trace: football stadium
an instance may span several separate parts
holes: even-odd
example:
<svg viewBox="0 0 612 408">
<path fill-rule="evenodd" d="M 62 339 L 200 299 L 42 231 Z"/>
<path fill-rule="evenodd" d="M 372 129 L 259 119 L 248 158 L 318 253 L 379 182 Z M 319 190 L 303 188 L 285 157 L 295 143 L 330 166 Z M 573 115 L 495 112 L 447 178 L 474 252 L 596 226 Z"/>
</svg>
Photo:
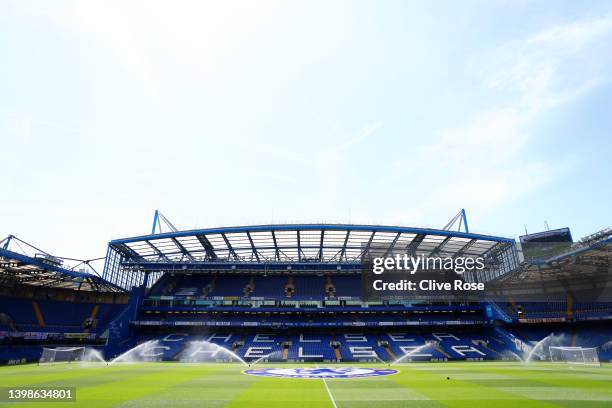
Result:
<svg viewBox="0 0 612 408">
<path fill-rule="evenodd" d="M 21 398 L 23 407 L 53 400 L 56 405 L 97 407 L 116 406 L 362 407 L 515 406 L 609 407 L 612 403 L 612 302 L 605 289 L 584 292 L 584 287 L 606 286 L 612 254 L 612 230 L 605 229 L 574 242 L 569 227 L 522 236 L 519 240 L 470 232 L 464 210 L 441 229 L 396 226 L 333 224 L 283 224 L 179 230 L 156 210 L 151 234 L 110 240 L 101 271 L 94 268 L 95 261 L 55 256 L 11 234 L 0 242 L 0 375 L 5 406 L 13 406 L 12 398 Z M 440 298 L 431 293 L 370 297 L 365 276 L 374 255 L 386 255 L 482 259 L 483 268 L 461 274 L 464 282 L 495 284 L 505 290 L 476 297 L 464 294 Z"/>
<path fill-rule="evenodd" d="M 0 370 L 0 407 L 133 408 L 532 408 L 612 408 L 612 19 L 612 1 L 368 0 L 0 0 Z"/>
</svg>

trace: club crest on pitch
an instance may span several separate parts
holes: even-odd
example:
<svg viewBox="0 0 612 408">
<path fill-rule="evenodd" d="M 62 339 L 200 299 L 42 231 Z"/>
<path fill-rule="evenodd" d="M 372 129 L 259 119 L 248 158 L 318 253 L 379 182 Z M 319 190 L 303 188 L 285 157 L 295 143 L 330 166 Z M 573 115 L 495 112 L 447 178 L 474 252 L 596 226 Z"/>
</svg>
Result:
<svg viewBox="0 0 612 408">
<path fill-rule="evenodd" d="M 253 369 L 245 370 L 244 373 L 249 375 L 269 377 L 292 378 L 318 379 L 339 378 L 357 378 L 383 376 L 394 374 L 398 372 L 397 370 L 389 369 L 352 368 L 334 368 L 325 367 L 321 368 L 271 368 Z"/>
</svg>

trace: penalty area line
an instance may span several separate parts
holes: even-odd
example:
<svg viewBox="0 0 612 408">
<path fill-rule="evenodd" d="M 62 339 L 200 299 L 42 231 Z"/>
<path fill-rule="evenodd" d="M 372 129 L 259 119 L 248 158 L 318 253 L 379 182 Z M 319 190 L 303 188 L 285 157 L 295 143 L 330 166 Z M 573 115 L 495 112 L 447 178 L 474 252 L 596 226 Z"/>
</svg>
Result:
<svg viewBox="0 0 612 408">
<path fill-rule="evenodd" d="M 338 408 L 335 400 L 327 383 L 325 378 L 322 378 L 322 380 L 329 396 L 334 408 Z M 318 367 L 320 366 L 316 365 L 317 368 L 320 368 Z"/>
</svg>

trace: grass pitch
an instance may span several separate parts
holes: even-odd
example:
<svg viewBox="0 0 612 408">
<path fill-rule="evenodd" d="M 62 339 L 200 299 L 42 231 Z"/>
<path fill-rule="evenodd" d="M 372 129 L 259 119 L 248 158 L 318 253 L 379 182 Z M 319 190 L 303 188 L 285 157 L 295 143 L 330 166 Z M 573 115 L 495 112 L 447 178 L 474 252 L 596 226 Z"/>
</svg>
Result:
<svg viewBox="0 0 612 408">
<path fill-rule="evenodd" d="M 451 363 L 421 363 L 399 364 L 393 367 L 401 371 L 391 376 L 356 379 L 293 379 L 256 377 L 243 374 L 244 366 L 236 364 L 202 364 L 154 363 L 103 365 L 62 364 L 45 366 L 32 365 L 0 367 L 0 387 L 76 387 L 76 402 L 61 403 L 25 402 L 0 404 L 0 406 L 21 407 L 125 407 L 324 407 L 352 408 L 381 407 L 541 407 L 612 407 L 612 365 L 606 363 L 600 367 L 572 367 L 560 364 L 541 363 L 525 366 L 519 363 L 503 362 L 455 362 Z M 282 364 L 259 364 L 255 368 L 314 366 Z M 382 365 L 354 364 L 352 366 L 386 368 Z M 349 366 L 349 364 L 339 364 L 332 367 Z"/>
</svg>

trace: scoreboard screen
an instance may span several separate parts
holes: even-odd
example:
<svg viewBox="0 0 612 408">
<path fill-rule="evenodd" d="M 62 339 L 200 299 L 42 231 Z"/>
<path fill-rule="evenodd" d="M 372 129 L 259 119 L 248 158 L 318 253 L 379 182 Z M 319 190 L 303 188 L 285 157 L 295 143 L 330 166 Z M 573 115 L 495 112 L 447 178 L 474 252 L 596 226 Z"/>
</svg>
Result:
<svg viewBox="0 0 612 408">
<path fill-rule="evenodd" d="M 530 242 L 544 243 L 549 242 L 562 243 L 566 242 L 572 243 L 573 241 L 570 229 L 566 227 L 567 228 L 563 228 L 552 230 L 524 235 L 519 237 L 521 243 Z"/>
<path fill-rule="evenodd" d="M 524 235 L 519 237 L 524 257 L 529 260 L 544 260 L 560 254 L 569 250 L 573 242 L 572 236 L 569 228 L 561 228 L 553 230 Z"/>
</svg>

